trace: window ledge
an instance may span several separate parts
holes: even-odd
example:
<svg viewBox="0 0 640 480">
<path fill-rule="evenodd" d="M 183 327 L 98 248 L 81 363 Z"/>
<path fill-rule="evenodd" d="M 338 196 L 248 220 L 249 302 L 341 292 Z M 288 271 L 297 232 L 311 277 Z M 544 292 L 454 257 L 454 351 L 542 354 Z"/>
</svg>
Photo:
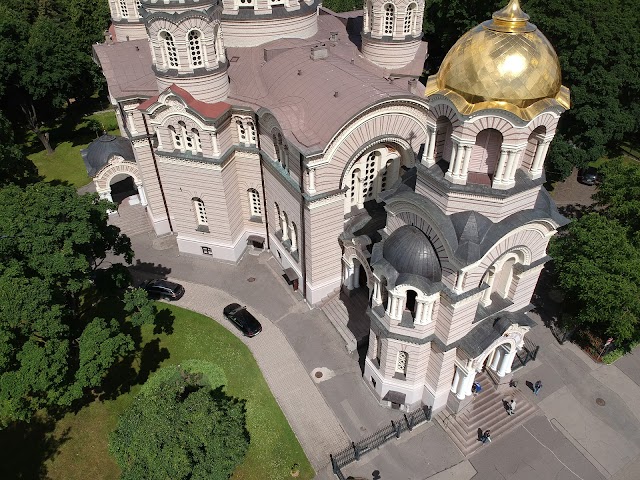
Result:
<svg viewBox="0 0 640 480">
<path fill-rule="evenodd" d="M 261 223 L 263 223 L 263 220 L 261 216 L 251 216 L 249 219 L 250 222 Z"/>
<path fill-rule="evenodd" d="M 196 231 L 202 232 L 205 233 L 210 233 L 209 227 L 206 225 L 198 225 L 196 229 Z"/>
</svg>

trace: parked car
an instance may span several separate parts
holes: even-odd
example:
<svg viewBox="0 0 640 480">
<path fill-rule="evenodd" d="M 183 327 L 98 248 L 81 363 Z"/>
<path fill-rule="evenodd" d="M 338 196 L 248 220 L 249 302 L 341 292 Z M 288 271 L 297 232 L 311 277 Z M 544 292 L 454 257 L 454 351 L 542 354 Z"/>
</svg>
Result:
<svg viewBox="0 0 640 480">
<path fill-rule="evenodd" d="M 140 286 L 148 292 L 150 297 L 155 298 L 163 298 L 171 301 L 180 299 L 184 295 L 185 291 L 184 287 L 182 285 L 166 280 L 158 279 L 145 282 Z"/>
<path fill-rule="evenodd" d="M 578 182 L 582 183 L 582 184 L 591 186 L 594 185 L 600 181 L 600 177 L 598 172 L 595 167 L 589 167 L 585 168 L 579 169 L 577 178 Z"/>
<path fill-rule="evenodd" d="M 259 321 L 243 306 L 236 303 L 233 303 L 226 306 L 223 311 L 225 317 L 230 321 L 247 337 L 253 337 L 262 331 L 262 327 Z"/>
</svg>

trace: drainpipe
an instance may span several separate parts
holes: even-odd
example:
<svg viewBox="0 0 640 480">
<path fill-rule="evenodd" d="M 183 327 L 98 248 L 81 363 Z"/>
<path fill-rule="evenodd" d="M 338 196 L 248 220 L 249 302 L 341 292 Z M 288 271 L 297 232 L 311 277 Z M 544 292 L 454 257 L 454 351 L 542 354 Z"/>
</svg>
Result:
<svg viewBox="0 0 640 480">
<path fill-rule="evenodd" d="M 152 136 L 149 132 L 148 125 L 146 119 L 146 117 L 143 112 L 143 116 L 142 116 L 145 128 L 146 133 L 146 137 L 148 141 L 151 154 L 159 186 L 169 225 L 171 233 L 174 233 L 168 207 L 161 180 L 154 150 L 151 140 Z"/>
<path fill-rule="evenodd" d="M 303 247 L 300 250 L 301 265 L 303 289 L 303 297 L 307 300 L 307 289 L 306 280 L 307 276 L 306 267 L 306 259 L 305 226 L 304 205 L 305 201 L 304 194 L 304 171 L 303 166 L 304 157 L 302 153 L 300 153 L 300 210 L 301 225 L 300 226 L 300 236 L 302 240 L 298 239 L 298 243 L 299 247 Z"/>
</svg>

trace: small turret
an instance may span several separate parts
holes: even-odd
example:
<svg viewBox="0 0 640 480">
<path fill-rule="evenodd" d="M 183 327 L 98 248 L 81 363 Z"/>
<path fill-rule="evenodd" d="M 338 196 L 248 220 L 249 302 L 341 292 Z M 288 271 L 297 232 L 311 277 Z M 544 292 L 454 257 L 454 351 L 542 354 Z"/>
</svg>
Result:
<svg viewBox="0 0 640 480">
<path fill-rule="evenodd" d="M 142 21 L 140 10 L 141 4 L 141 0 L 109 0 L 109 6 L 111 13 L 112 23 L 114 27 L 117 41 L 121 42 L 131 40 L 146 39 L 146 30 Z"/>
<path fill-rule="evenodd" d="M 362 39 L 362 53 L 370 61 L 380 66 L 390 69 L 402 68 L 413 60 L 420 45 L 422 34 L 421 28 L 424 9 L 424 0 L 365 0 Z"/>
<path fill-rule="evenodd" d="M 227 61 L 220 22 L 222 10 L 222 4 L 220 0 L 181 1 L 177 0 L 143 0 L 141 11 L 148 35 L 152 53 L 154 71 L 156 75 L 159 90 L 161 91 L 174 84 L 190 92 L 193 97 L 204 102 L 213 103 L 225 100 L 229 92 L 229 80 L 227 72 Z"/>
</svg>

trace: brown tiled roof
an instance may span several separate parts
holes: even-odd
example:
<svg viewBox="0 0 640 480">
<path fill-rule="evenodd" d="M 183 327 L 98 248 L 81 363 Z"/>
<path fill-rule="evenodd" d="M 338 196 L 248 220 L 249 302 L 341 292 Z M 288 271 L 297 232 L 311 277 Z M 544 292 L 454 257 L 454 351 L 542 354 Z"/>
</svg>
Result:
<svg viewBox="0 0 640 480">
<path fill-rule="evenodd" d="M 110 93 L 117 99 L 133 97 L 149 97 L 158 94 L 156 79 L 151 67 L 152 61 L 148 40 L 141 39 L 110 44 L 100 44 L 94 46 L 94 52 L 102 68 L 108 83 Z"/>
<path fill-rule="evenodd" d="M 231 108 L 231 105 L 225 102 L 209 103 L 203 102 L 196 99 L 185 90 L 172 83 L 165 91 L 169 90 L 182 98 L 189 107 L 201 115 L 206 118 L 213 119 L 217 118 Z M 155 103 L 158 100 L 159 94 L 139 104 L 138 109 L 145 110 Z"/>
</svg>

